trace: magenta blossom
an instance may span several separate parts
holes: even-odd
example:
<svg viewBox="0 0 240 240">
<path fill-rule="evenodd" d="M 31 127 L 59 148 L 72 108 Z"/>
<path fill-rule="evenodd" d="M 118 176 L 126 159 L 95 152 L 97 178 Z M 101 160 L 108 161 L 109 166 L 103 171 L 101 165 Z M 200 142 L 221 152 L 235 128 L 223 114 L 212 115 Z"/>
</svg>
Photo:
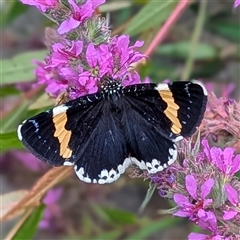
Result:
<svg viewBox="0 0 240 240">
<path fill-rule="evenodd" d="M 234 8 L 237 8 L 240 4 L 240 0 L 235 0 L 234 4 Z"/>
<path fill-rule="evenodd" d="M 43 12 L 44 12 L 48 9 L 51 8 L 55 8 L 58 3 L 58 0 L 20 0 L 22 3 L 37 7 L 37 8 Z"/>
<path fill-rule="evenodd" d="M 212 212 L 207 210 L 208 206 L 212 204 L 212 199 L 205 198 L 209 195 L 214 184 L 214 179 L 208 179 L 202 184 L 199 195 L 197 189 L 198 184 L 195 177 L 191 175 L 187 175 L 185 179 L 185 186 L 189 194 L 189 197 L 185 196 L 181 194 L 174 194 L 173 198 L 175 202 L 178 206 L 178 210 L 174 214 L 174 216 L 184 217 L 188 217 L 192 221 L 199 225 L 201 227 L 207 229 L 210 227 L 216 229 L 217 225 L 216 222 L 216 218 Z"/>
<path fill-rule="evenodd" d="M 234 151 L 236 151 L 232 148 L 228 147 L 223 150 L 219 148 L 215 147 L 210 148 L 207 140 L 203 140 L 202 143 L 202 144 L 204 147 L 204 152 L 207 158 L 213 163 L 227 176 L 232 176 L 237 172 L 240 170 L 240 155 L 238 155 L 234 156 Z"/>
<path fill-rule="evenodd" d="M 56 96 L 68 88 L 69 97 L 72 99 L 88 94 L 97 92 L 99 83 L 104 76 L 108 76 L 114 79 L 121 79 L 124 86 L 131 84 L 142 83 L 139 74 L 135 71 L 129 71 L 130 66 L 145 56 L 141 53 L 133 49 L 143 46 L 143 42 L 137 41 L 134 45 L 129 46 L 130 42 L 129 37 L 124 35 L 119 37 L 114 37 L 109 44 L 100 44 L 96 47 L 93 43 L 89 43 L 83 50 L 83 42 L 79 40 L 77 41 L 61 41 L 61 43 L 55 43 L 51 48 L 51 54 L 46 59 L 47 64 L 39 63 L 36 72 L 37 77 L 38 75 L 38 84 L 46 84 L 46 91 L 52 96 Z M 146 79 L 146 83 L 150 80 Z"/>
<path fill-rule="evenodd" d="M 79 76 L 79 78 L 83 77 L 84 78 L 91 76 L 96 81 L 98 81 L 105 75 L 111 76 L 114 80 L 115 79 L 121 78 L 123 82 L 123 85 L 128 85 L 129 82 L 140 83 L 140 78 L 138 73 L 134 72 L 131 74 L 129 74 L 129 66 L 134 63 L 143 58 L 145 56 L 138 52 L 134 52 L 133 49 L 142 46 L 144 42 L 137 42 L 132 46 L 129 47 L 129 36 L 123 35 L 122 36 L 113 38 L 111 44 L 103 44 L 96 47 L 91 43 L 88 46 L 86 52 L 86 63 L 84 67 L 86 69 Z"/>
<path fill-rule="evenodd" d="M 33 87 L 40 85 L 46 85 L 45 91 L 49 94 L 54 97 L 56 97 L 67 89 L 68 85 L 66 80 L 58 74 L 58 68 L 49 68 L 47 64 L 40 62 L 35 62 L 35 63 L 37 66 L 36 70 L 35 68 L 35 73 L 37 77 L 38 81 L 38 83 L 33 85 Z"/>
<path fill-rule="evenodd" d="M 105 2 L 105 0 L 98 0 L 94 1 L 88 0 L 83 4 L 79 4 L 75 2 L 77 1 L 71 0 L 67 1 L 69 2 L 71 8 L 71 12 L 69 17 L 64 21 L 63 21 L 58 29 L 58 33 L 61 34 L 67 33 L 68 32 L 78 27 L 87 19 L 93 15 L 94 11 L 97 7 Z"/>
<path fill-rule="evenodd" d="M 46 92 L 55 97 L 66 91 L 70 99 L 74 99 L 89 94 L 96 93 L 101 82 L 105 76 L 114 80 L 121 81 L 123 86 L 140 83 L 142 82 L 139 75 L 134 68 L 137 62 L 146 56 L 135 49 L 143 46 L 143 42 L 137 41 L 134 45 L 130 45 L 130 38 L 126 35 L 112 37 L 106 21 L 98 15 L 94 15 L 95 9 L 106 0 L 88 0 L 82 1 L 70 0 L 63 4 L 56 5 L 54 9 L 45 13 L 50 19 L 59 24 L 58 33 L 52 29 L 46 32 L 46 44 L 51 53 L 46 58 L 46 63 L 37 63 L 36 74 L 38 78 L 38 84 L 44 84 L 46 87 Z M 58 3 L 37 0 L 38 4 L 44 4 L 49 3 L 48 7 Z M 32 2 L 24 1 L 32 5 L 37 5 Z M 69 34 L 63 34 L 70 32 Z"/>
<path fill-rule="evenodd" d="M 225 187 L 225 189 L 227 196 L 228 199 L 231 204 L 231 206 L 228 206 L 228 209 L 224 211 L 223 219 L 225 220 L 229 220 L 234 218 L 238 215 L 236 214 L 240 214 L 240 192 L 239 192 L 233 188 L 230 184 L 226 184 Z"/>
<path fill-rule="evenodd" d="M 190 235 L 189 233 L 188 240 L 229 240 L 229 238 L 224 238 L 220 235 L 219 234 L 213 235 L 209 235 L 198 233 L 191 233 Z"/>
<path fill-rule="evenodd" d="M 76 61 L 82 51 L 83 47 L 83 42 L 81 41 L 65 41 L 65 45 L 64 45 L 61 43 L 57 43 L 53 44 L 52 49 L 52 53 L 49 64 L 50 67 L 62 66 L 66 65 L 70 65 L 70 63 Z"/>
<path fill-rule="evenodd" d="M 45 164 L 38 159 L 31 153 L 24 151 L 13 151 L 12 153 L 16 158 L 18 160 L 24 164 L 27 168 L 34 172 L 37 172 L 42 170 L 46 170 L 47 168 L 46 164 Z"/>
<path fill-rule="evenodd" d="M 62 196 L 63 190 L 62 188 L 57 188 L 49 190 L 43 200 L 43 202 L 46 206 L 46 207 L 44 211 L 43 219 L 40 221 L 39 226 L 40 229 L 46 229 L 51 228 L 49 229 L 53 230 L 53 228 L 57 228 L 56 219 L 61 218 L 61 210 L 57 202 L 60 198 Z"/>
<path fill-rule="evenodd" d="M 182 145 L 179 146 L 180 152 L 180 159 L 163 172 L 158 173 L 151 177 L 152 182 L 157 185 L 160 195 L 166 198 L 173 199 L 177 206 L 169 211 L 175 216 L 186 217 L 201 228 L 210 232 L 209 235 L 194 233 L 190 234 L 188 239 L 206 239 L 204 240 L 216 239 L 231 240 L 240 239 L 239 231 L 240 217 L 240 200 L 239 195 L 240 183 L 238 178 L 233 175 L 226 176 L 225 171 L 221 170 L 226 168 L 219 167 L 219 164 L 215 164 L 216 161 L 221 163 L 225 166 L 226 161 L 222 159 L 233 159 L 235 164 L 235 157 L 232 153 L 234 152 L 232 148 L 225 151 L 214 147 L 210 148 L 206 140 L 202 140 L 202 147 L 199 139 L 196 144 L 191 144 L 186 140 L 182 141 Z M 224 152 L 224 158 L 221 157 Z M 217 154 L 218 150 L 220 154 Z"/>
</svg>

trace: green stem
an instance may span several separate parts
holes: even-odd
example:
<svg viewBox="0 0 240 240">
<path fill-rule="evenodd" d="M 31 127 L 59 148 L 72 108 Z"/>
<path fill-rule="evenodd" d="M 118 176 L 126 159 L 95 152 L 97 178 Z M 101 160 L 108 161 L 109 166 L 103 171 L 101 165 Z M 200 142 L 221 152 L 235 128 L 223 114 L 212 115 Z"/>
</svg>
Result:
<svg viewBox="0 0 240 240">
<path fill-rule="evenodd" d="M 200 6 L 197 18 L 196 23 L 193 34 L 191 39 L 188 56 L 184 69 L 182 73 L 181 80 L 184 81 L 188 80 L 191 74 L 193 68 L 194 62 L 194 54 L 198 44 L 200 36 L 201 35 L 204 24 L 205 18 L 206 17 L 207 1 L 205 0 L 201 0 L 200 2 Z"/>
</svg>

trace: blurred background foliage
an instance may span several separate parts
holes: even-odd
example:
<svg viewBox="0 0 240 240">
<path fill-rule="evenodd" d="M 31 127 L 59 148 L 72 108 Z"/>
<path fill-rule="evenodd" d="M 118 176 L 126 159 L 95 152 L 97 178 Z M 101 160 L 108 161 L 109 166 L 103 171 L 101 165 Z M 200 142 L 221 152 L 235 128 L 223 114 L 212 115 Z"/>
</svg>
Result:
<svg viewBox="0 0 240 240">
<path fill-rule="evenodd" d="M 2 236 L 8 239 L 138 239 L 186 239 L 188 234 L 192 229 L 192 225 L 186 221 L 161 214 L 160 209 L 167 209 L 171 207 L 171 203 L 159 197 L 156 190 L 142 214 L 137 213 L 139 208 L 144 200 L 148 187 L 148 182 L 133 177 L 139 174 L 138 170 L 131 168 L 116 182 L 109 185 L 90 185 L 79 181 L 74 174 L 68 173 L 69 177 L 50 190 L 43 199 L 43 203 L 39 205 L 40 198 L 29 207 L 25 208 L 2 222 Z M 0 95 L 1 99 L 1 174 L 0 174 L 2 201 L 1 212 L 3 218 L 28 192 L 49 168 L 24 150 L 23 145 L 17 140 L 16 129 L 17 125 L 26 118 L 44 110 L 55 104 L 55 100 L 45 94 L 43 88 L 36 88 L 31 85 L 35 80 L 34 69 L 34 61 L 43 59 L 47 52 L 44 43 L 44 31 L 47 26 L 54 27 L 54 24 L 34 8 L 24 5 L 17 1 L 3 1 L 1 5 L 1 91 Z M 195 1 L 186 9 L 165 38 L 163 42 L 148 59 L 147 64 L 140 66 L 139 70 L 143 78 L 147 76 L 154 82 L 161 82 L 166 79 L 173 81 L 196 78 L 203 81 L 221 97 L 228 88 L 232 98 L 239 98 L 240 80 L 240 14 L 239 9 L 233 9 L 233 1 L 210 1 Z M 109 19 L 113 34 L 129 34 L 132 40 L 145 40 L 145 45 L 142 50 L 144 52 L 156 34 L 177 5 L 178 1 L 145 1 L 132 0 L 126 1 L 108 0 L 100 9 L 102 15 Z M 58 175 L 53 175 L 51 179 L 54 183 Z"/>
</svg>

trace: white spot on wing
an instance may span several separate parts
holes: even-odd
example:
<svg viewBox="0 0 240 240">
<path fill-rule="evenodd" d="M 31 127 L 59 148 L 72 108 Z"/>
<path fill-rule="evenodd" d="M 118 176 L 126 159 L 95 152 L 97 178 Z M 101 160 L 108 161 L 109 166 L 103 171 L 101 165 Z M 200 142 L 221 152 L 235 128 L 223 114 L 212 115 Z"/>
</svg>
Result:
<svg viewBox="0 0 240 240">
<path fill-rule="evenodd" d="M 157 85 L 156 90 L 159 91 L 164 91 L 169 90 L 169 88 L 168 84 L 162 83 L 161 83 Z"/>
<path fill-rule="evenodd" d="M 22 141 L 22 137 L 21 130 L 22 124 L 18 126 L 17 130 L 17 134 L 20 141 Z"/>
<path fill-rule="evenodd" d="M 183 136 L 179 136 L 177 137 L 171 141 L 176 142 L 177 142 L 183 139 Z"/>
<path fill-rule="evenodd" d="M 55 107 L 52 109 L 53 113 L 53 116 L 55 116 L 62 113 L 66 112 L 66 110 L 70 107 L 68 107 L 64 105 L 60 105 L 60 106 Z"/>
<path fill-rule="evenodd" d="M 77 172 L 77 166 L 74 167 L 76 173 L 80 180 L 81 180 L 88 183 L 95 183 L 102 184 L 111 183 L 115 181 L 119 178 L 121 174 L 125 172 L 126 168 L 128 168 L 131 163 L 130 158 L 126 158 L 123 163 L 121 166 L 121 164 L 119 165 L 118 166 L 116 170 L 112 169 L 109 171 L 105 169 L 102 170 L 99 174 L 99 179 L 90 179 L 88 175 L 86 176 L 84 169 L 84 168 L 81 167 Z"/>
<path fill-rule="evenodd" d="M 169 151 L 170 157 L 169 155 L 168 161 L 168 165 L 170 165 L 174 162 L 176 161 L 177 157 L 177 148 L 175 144 L 174 145 L 173 147 L 175 148 L 170 148 Z"/>
<path fill-rule="evenodd" d="M 73 166 L 74 164 L 74 163 L 67 161 L 65 161 L 63 165 L 66 166 Z"/>
<path fill-rule="evenodd" d="M 153 174 L 161 171 L 166 168 L 174 162 L 177 158 L 177 149 L 175 143 L 173 147 L 169 149 L 169 153 L 168 162 L 161 165 L 161 161 L 158 159 L 154 159 L 153 158 L 151 162 L 146 162 L 142 160 L 140 161 L 135 158 L 131 157 L 125 159 L 123 163 L 124 164 L 119 164 L 116 169 L 111 169 L 109 172 L 107 169 L 103 169 L 98 175 L 99 179 L 90 179 L 90 177 L 84 172 L 84 168 L 82 167 L 78 170 L 77 171 L 77 166 L 74 167 L 76 173 L 80 180 L 81 180 L 87 183 L 95 183 L 102 184 L 111 183 L 117 180 L 125 171 L 131 164 L 133 164 L 137 165 L 140 169 L 145 170 L 146 170 L 151 174 Z"/>
<path fill-rule="evenodd" d="M 191 82 L 195 84 L 197 84 L 201 86 L 203 90 L 204 95 L 207 96 L 208 94 L 208 93 L 205 87 L 200 81 L 196 80 L 192 80 Z"/>
</svg>

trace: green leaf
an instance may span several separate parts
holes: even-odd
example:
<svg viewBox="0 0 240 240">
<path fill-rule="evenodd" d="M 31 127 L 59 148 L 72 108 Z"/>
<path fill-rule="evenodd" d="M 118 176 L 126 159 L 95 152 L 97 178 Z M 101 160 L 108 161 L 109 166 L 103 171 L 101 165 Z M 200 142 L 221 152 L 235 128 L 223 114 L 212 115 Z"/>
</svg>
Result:
<svg viewBox="0 0 240 240">
<path fill-rule="evenodd" d="M 156 50 L 156 52 L 162 55 L 181 58 L 184 59 L 188 56 L 186 54 L 189 50 L 190 43 L 188 42 L 177 42 L 179 43 L 175 43 L 165 44 L 160 47 Z M 211 59 L 217 57 L 217 50 L 212 46 L 208 44 L 203 43 L 199 43 L 197 47 L 197 49 L 195 49 L 194 56 L 194 60 L 202 60 Z"/>
<path fill-rule="evenodd" d="M 153 184 L 150 182 L 148 190 L 144 200 L 141 205 L 138 211 L 140 213 L 142 213 L 151 199 L 154 192 L 156 188 L 156 184 Z"/>
<path fill-rule="evenodd" d="M 3 8 L 5 7 L 5 11 L 2 9 L 1 14 L 2 14 L 1 23 L 2 26 L 5 25 L 9 24 L 11 22 L 17 17 L 26 11 L 26 10 L 30 8 L 28 6 L 23 4 L 19 1 L 9 1 L 3 4 L 8 5 L 1 7 Z"/>
<path fill-rule="evenodd" d="M 110 222 L 117 224 L 131 224 L 136 222 L 136 216 L 134 214 L 129 212 L 116 209 L 107 208 L 103 208 L 103 210 L 109 218 Z"/>
<path fill-rule="evenodd" d="M 1 86 L 0 97 L 4 97 L 8 96 L 17 95 L 21 93 L 21 91 L 20 91 L 14 87 L 12 86 Z"/>
<path fill-rule="evenodd" d="M 148 238 L 153 234 L 157 232 L 159 232 L 165 229 L 173 226 L 178 224 L 181 220 L 182 219 L 176 218 L 165 218 L 154 222 L 152 221 L 146 224 L 145 222 L 144 224 L 141 229 L 140 229 L 135 233 L 131 235 L 127 238 L 124 240 L 139 240 Z"/>
<path fill-rule="evenodd" d="M 26 220 L 22 225 L 20 229 L 17 232 L 12 239 L 13 240 L 32 240 L 35 233 L 37 229 L 39 223 L 42 217 L 43 212 L 45 208 L 45 206 L 44 204 L 40 204 L 42 205 L 38 206 Z"/>
<path fill-rule="evenodd" d="M 136 221 L 136 216 L 132 213 L 116 209 L 111 208 L 101 207 L 97 205 L 92 205 L 92 207 L 97 215 L 99 217 L 104 221 L 109 223 L 112 224 L 128 224 L 135 223 Z"/>
<path fill-rule="evenodd" d="M 7 133 L 0 133 L 0 142 L 1 140 L 0 147 L 0 152 L 2 153 L 8 150 L 13 149 L 22 149 L 23 147 L 22 143 L 20 141 L 17 136 L 17 132 L 15 131 Z"/>
<path fill-rule="evenodd" d="M 35 78 L 34 71 L 35 67 L 33 63 L 33 60 L 43 61 L 45 56 L 46 56 L 47 52 L 46 50 L 40 50 L 38 51 L 34 51 L 21 54 L 17 55 L 13 58 L 9 59 L 0 60 L 1 72 L 1 80 L 2 78 L 1 84 L 9 84 L 22 82 L 26 82 L 33 81 Z"/>
<path fill-rule="evenodd" d="M 217 21 L 213 23 L 209 25 L 208 24 L 210 30 L 219 34 L 231 40 L 238 42 L 240 41 L 240 36 L 239 32 L 240 26 L 239 21 L 234 22 L 224 21 Z"/>
<path fill-rule="evenodd" d="M 152 70 L 149 75 L 150 78 L 152 82 L 157 83 L 159 83 L 165 79 L 169 79 L 174 80 L 178 79 L 179 75 L 179 73 L 173 63 L 169 61 L 167 61 L 163 58 L 159 58 L 159 57 L 157 58 L 153 58 L 151 61 L 152 66 Z"/>
<path fill-rule="evenodd" d="M 178 1 L 149 1 L 138 13 L 132 20 L 128 26 L 125 33 L 131 35 L 135 35 L 155 26 L 157 26 L 163 23 L 169 16 L 172 12 L 175 7 L 178 3 Z"/>
<path fill-rule="evenodd" d="M 102 239 L 106 240 L 119 239 L 119 238 L 122 234 L 122 231 L 120 230 L 114 230 L 116 231 L 107 232 L 100 234 L 96 237 L 95 238 L 91 238 L 91 240 L 104 240 Z"/>
<path fill-rule="evenodd" d="M 211 77 L 215 74 L 219 72 L 224 67 L 223 62 L 216 58 L 214 61 L 208 61 L 204 62 L 200 65 L 195 67 L 191 75 L 190 79 L 198 79 L 200 75 L 202 79 L 203 78 Z"/>
</svg>

